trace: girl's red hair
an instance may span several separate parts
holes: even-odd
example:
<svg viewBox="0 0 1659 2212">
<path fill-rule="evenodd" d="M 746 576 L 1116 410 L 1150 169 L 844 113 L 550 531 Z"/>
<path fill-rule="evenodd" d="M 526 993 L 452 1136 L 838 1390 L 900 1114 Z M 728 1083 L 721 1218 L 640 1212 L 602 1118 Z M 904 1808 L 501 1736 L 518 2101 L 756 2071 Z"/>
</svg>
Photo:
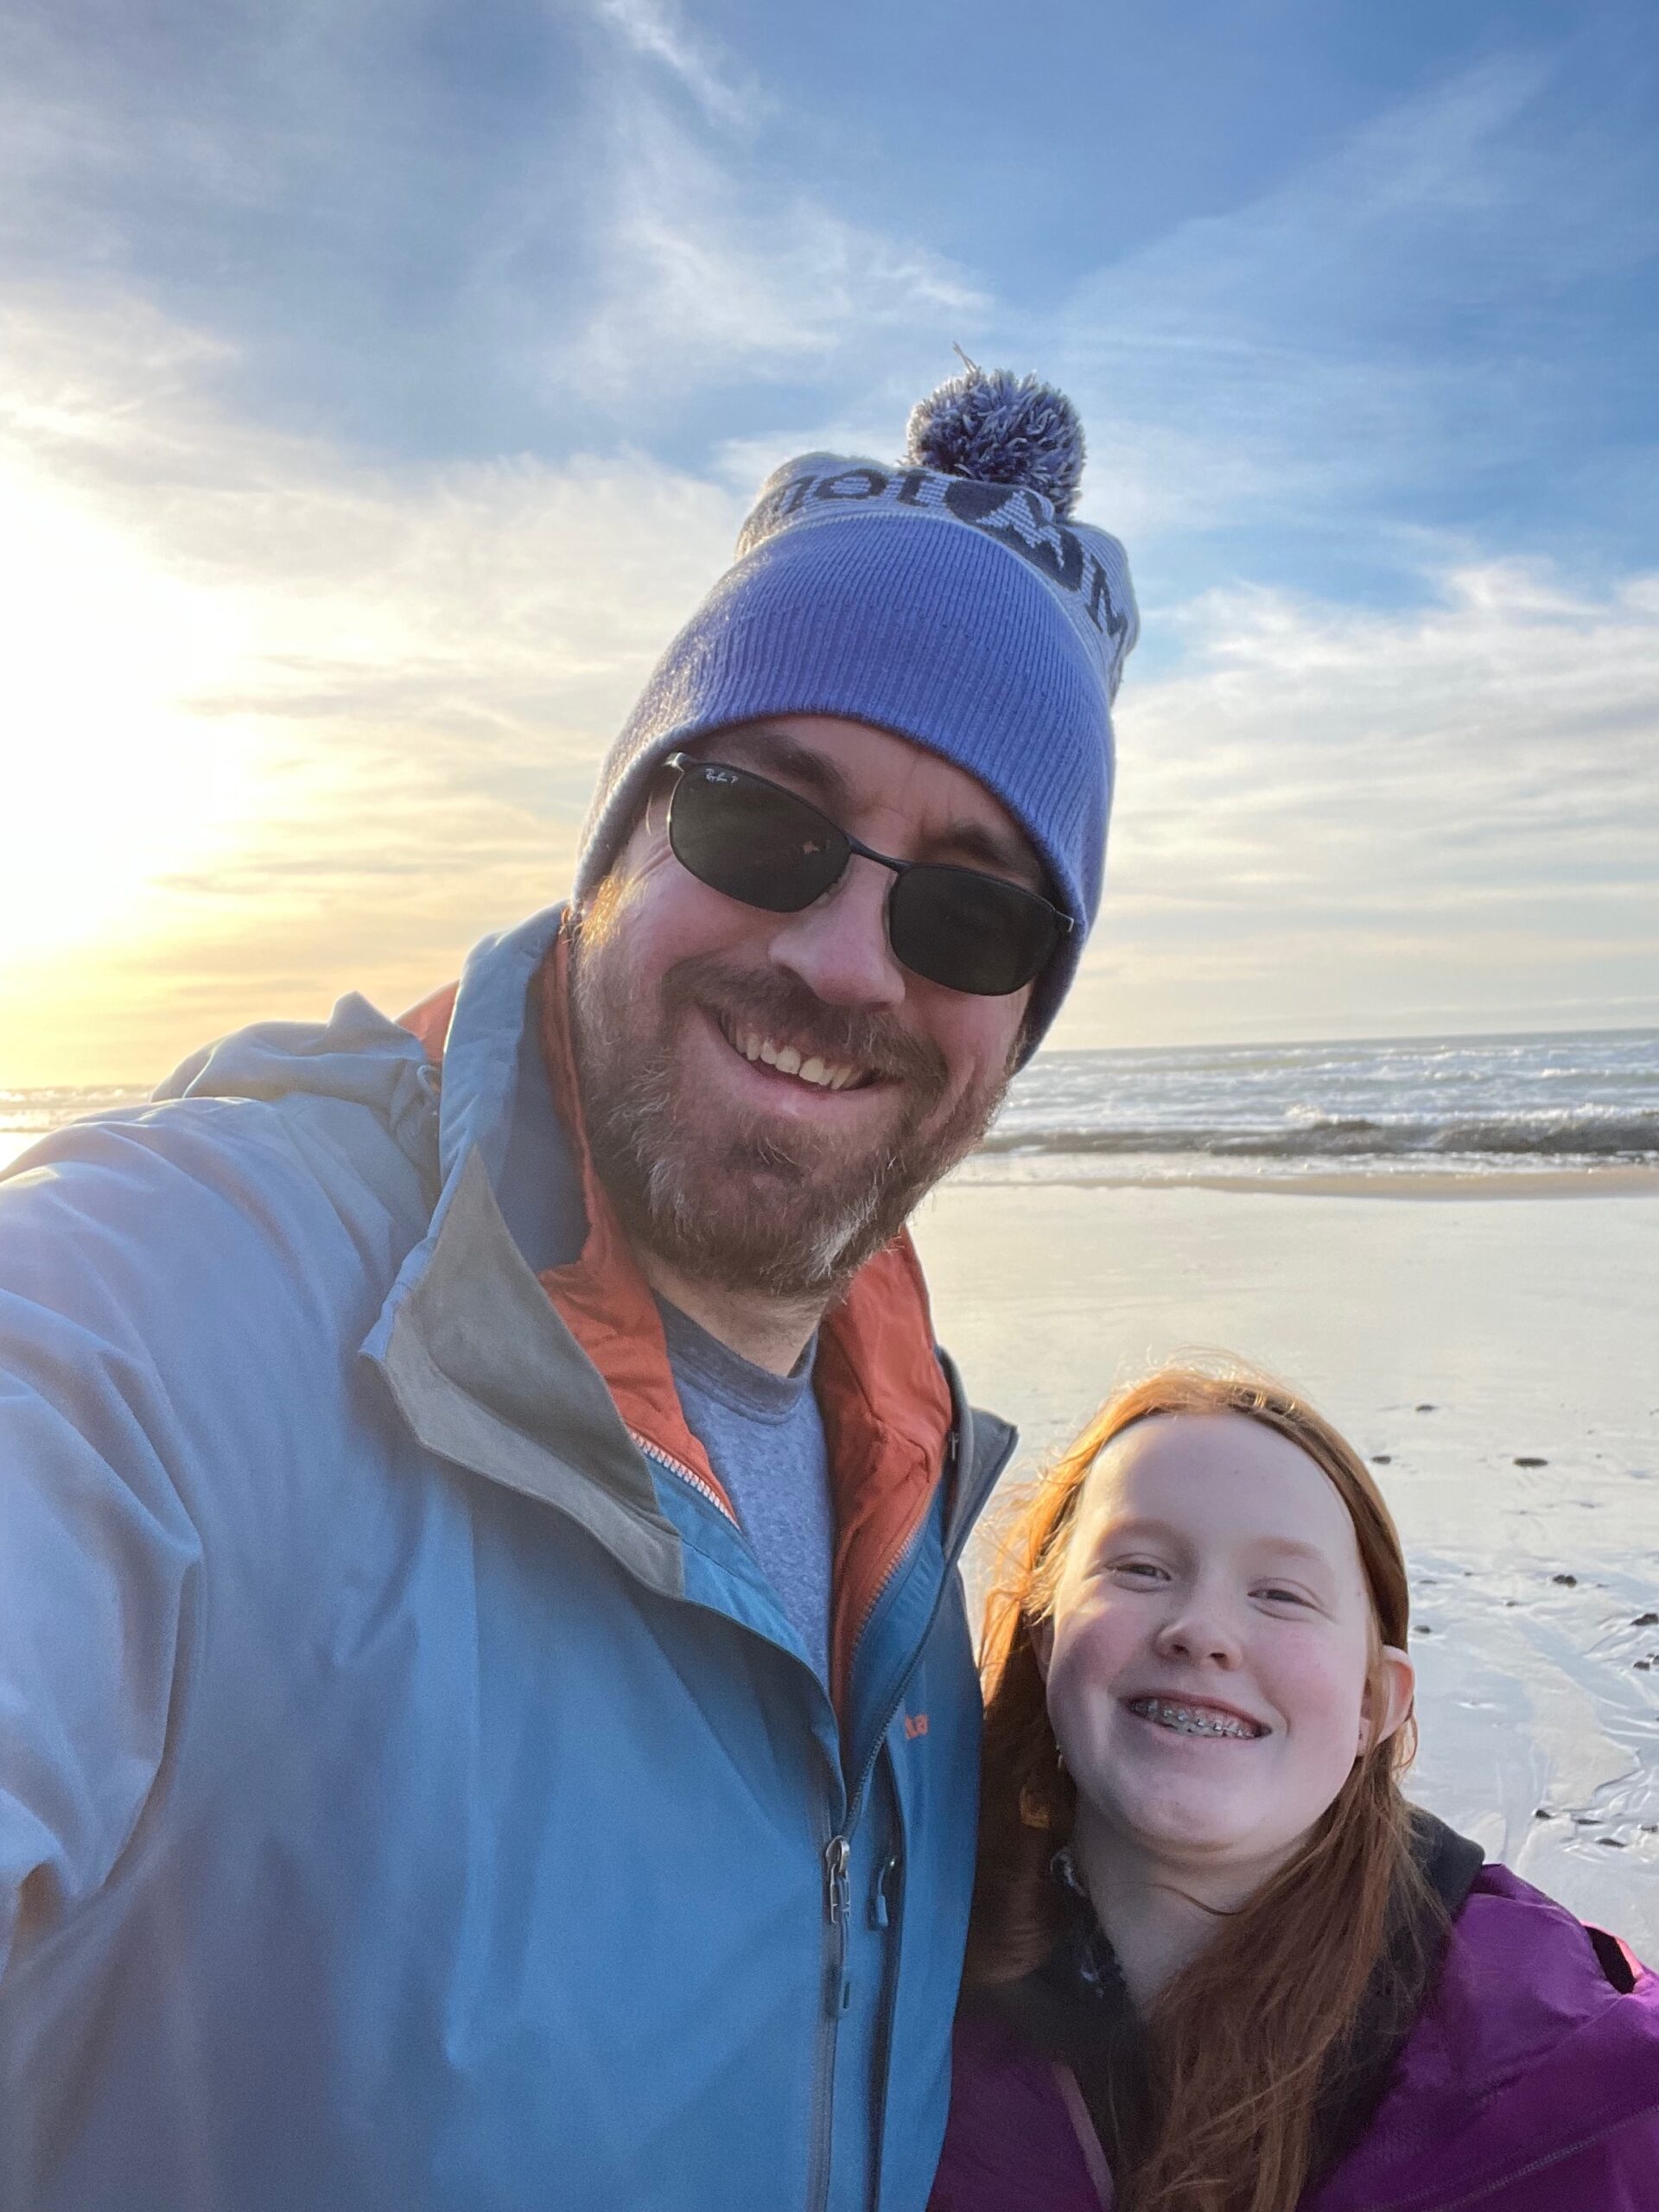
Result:
<svg viewBox="0 0 1659 2212">
<path fill-rule="evenodd" d="M 1218 1930 L 1208 1947 L 1162 1991 L 1148 2022 L 1156 2118 L 1115 2183 L 1120 2212 L 1289 2212 L 1306 2183 L 1319 2094 L 1355 2030 L 1369 1982 L 1388 1952 L 1391 1910 L 1430 1904 L 1408 1851 L 1408 1810 L 1398 1781 L 1415 1747 L 1410 1718 L 1390 1738 L 1370 1746 L 1295 1857 Z M 982 1656 L 986 1696 L 979 1856 L 966 1974 L 970 1985 L 1015 1980 L 1046 1959 L 1058 1936 L 1058 1900 L 1048 1865 L 1071 1833 L 1077 1800 L 1050 1725 L 1032 1629 L 1051 1611 L 1085 1480 L 1104 1447 L 1136 1421 L 1161 1414 L 1236 1413 L 1277 1431 L 1306 1452 L 1335 1485 L 1352 1519 L 1374 1616 L 1371 1709 L 1385 1709 L 1381 1647 L 1407 1645 L 1409 1603 L 1405 1560 L 1392 1518 L 1362 1459 L 1333 1427 L 1294 1391 L 1250 1370 L 1185 1365 L 1164 1369 L 1117 1393 L 1022 1502 L 1002 1543 L 1002 1573 L 988 1605 Z"/>
</svg>

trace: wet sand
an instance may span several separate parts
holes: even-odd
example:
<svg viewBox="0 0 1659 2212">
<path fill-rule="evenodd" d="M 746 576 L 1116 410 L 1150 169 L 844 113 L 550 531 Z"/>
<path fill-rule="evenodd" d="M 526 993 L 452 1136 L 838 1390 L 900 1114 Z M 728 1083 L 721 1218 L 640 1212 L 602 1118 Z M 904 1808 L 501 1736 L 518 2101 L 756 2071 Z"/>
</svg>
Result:
<svg viewBox="0 0 1659 2212">
<path fill-rule="evenodd" d="M 1010 1484 L 1075 1431 L 1116 1379 L 1185 1347 L 1227 1348 L 1269 1365 L 1308 1391 L 1378 1465 L 1410 1552 L 1422 1732 L 1414 1794 L 1530 1878 L 1659 1959 L 1659 1175 L 1640 1170 L 1552 1175 L 1525 1194 L 1433 1176 L 1427 1189 L 1346 1176 L 1283 1184 L 1223 1176 L 1226 1188 L 1122 1186 L 1080 1162 L 1078 1181 L 1030 1180 L 981 1160 L 925 1204 L 918 1227 L 941 1338 L 959 1359 L 973 1397 L 1019 1421 L 1024 1442 Z M 35 1139 L 0 1131 L 0 1166 Z M 987 1547 L 969 1560 L 970 1585 L 983 1586 Z"/>
<path fill-rule="evenodd" d="M 1413 1793 L 1529 1878 L 1659 1961 L 1659 1205 L 1649 1192 L 1516 1197 L 1332 1195 L 956 1179 L 927 1202 L 918 1226 L 941 1338 L 960 1361 L 973 1398 L 1019 1421 L 1025 1440 L 1011 1484 L 1077 1427 L 1115 1381 L 1183 1348 L 1227 1349 L 1262 1362 L 1306 1389 L 1370 1457 L 1403 1531 L 1411 1560 L 1422 1742 Z M 970 1585 L 982 1586 L 988 1549 L 982 1541 L 969 1566 Z"/>
</svg>

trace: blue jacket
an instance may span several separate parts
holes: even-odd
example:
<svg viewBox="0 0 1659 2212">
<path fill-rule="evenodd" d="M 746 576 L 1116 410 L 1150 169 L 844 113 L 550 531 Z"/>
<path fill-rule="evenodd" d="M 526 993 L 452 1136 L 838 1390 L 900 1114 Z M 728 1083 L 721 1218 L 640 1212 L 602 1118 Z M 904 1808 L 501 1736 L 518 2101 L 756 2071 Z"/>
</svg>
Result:
<svg viewBox="0 0 1659 2212">
<path fill-rule="evenodd" d="M 919 2212 L 944 2128 L 950 2030 L 971 1884 L 979 1705 L 956 1560 L 1013 1440 L 1002 1424 L 970 1415 L 950 1373 L 940 1447 L 905 1541 L 848 1633 L 833 1705 L 717 1495 L 631 1425 L 538 1280 L 583 1249 L 582 1160 L 555 1110 L 531 1005 L 558 919 L 549 912 L 476 950 L 461 981 L 440 1077 L 413 1034 L 348 997 L 327 1025 L 253 1027 L 186 1063 L 156 1103 L 58 1132 L 0 1181 L 0 2205 L 7 2212 L 547 2212 L 547 2208 L 866 2208 Z"/>
</svg>

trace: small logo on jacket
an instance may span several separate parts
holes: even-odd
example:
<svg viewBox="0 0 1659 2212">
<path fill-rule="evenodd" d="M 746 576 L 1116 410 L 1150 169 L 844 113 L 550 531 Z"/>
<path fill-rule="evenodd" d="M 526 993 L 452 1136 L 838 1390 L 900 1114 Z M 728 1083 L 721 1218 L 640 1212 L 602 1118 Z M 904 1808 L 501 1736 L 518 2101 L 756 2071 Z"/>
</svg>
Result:
<svg viewBox="0 0 1659 2212">
<path fill-rule="evenodd" d="M 907 1713 L 904 1716 L 905 1732 L 907 1738 L 912 1740 L 928 1734 L 928 1715 L 925 1712 L 914 1715 Z"/>
</svg>

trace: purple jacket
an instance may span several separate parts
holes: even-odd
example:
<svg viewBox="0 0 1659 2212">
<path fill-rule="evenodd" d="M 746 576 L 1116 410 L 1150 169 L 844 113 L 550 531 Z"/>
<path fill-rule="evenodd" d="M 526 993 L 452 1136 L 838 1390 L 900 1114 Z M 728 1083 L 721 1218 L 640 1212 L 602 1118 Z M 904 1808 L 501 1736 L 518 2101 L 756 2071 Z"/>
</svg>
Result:
<svg viewBox="0 0 1659 2212">
<path fill-rule="evenodd" d="M 1605 1964 L 1585 1927 L 1568 1912 L 1498 1866 L 1483 1867 L 1452 1928 L 1434 1992 L 1405 2043 L 1370 2127 L 1337 2168 L 1301 2199 L 1302 2212 L 1659 2212 L 1659 1976 L 1637 1967 L 1632 1989 L 1617 1957 Z M 995 2018 L 973 2015 L 958 2024 L 949 2126 L 929 2212 L 1099 2212 L 1103 2202 L 1070 2107 L 1080 2105 L 1052 2061 L 1027 2050 Z"/>
</svg>

